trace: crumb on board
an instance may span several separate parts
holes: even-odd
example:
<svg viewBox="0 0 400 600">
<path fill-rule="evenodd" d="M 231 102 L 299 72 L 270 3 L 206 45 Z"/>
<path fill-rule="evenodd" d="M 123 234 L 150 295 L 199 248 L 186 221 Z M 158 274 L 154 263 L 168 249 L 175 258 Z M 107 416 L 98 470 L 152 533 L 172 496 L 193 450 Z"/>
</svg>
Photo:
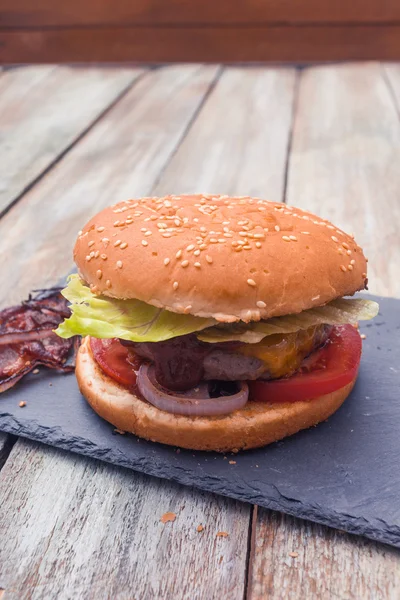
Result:
<svg viewBox="0 0 400 600">
<path fill-rule="evenodd" d="M 26 406 L 26 402 L 24 401 L 20 401 L 19 403 L 19 407 L 21 407 L 21 408 Z"/>
<path fill-rule="evenodd" d="M 236 464 L 236 461 L 231 460 L 230 459 L 229 464 L 234 465 Z"/>
<path fill-rule="evenodd" d="M 126 434 L 126 432 L 117 428 L 114 428 L 113 432 L 117 434 L 124 435 Z"/>
<path fill-rule="evenodd" d="M 218 560 L 219 564 L 221 564 L 223 560 L 223 556 L 221 554 L 219 561 Z"/>
<path fill-rule="evenodd" d="M 224 456 L 223 459 L 226 460 L 227 460 L 227 456 Z"/>
<path fill-rule="evenodd" d="M 204 528 L 201 524 L 199 524 L 196 529 L 198 533 L 199 532 L 201 532 L 205 529 Z"/>
<path fill-rule="evenodd" d="M 53 384 L 50 382 L 49 385 L 49 387 L 52 387 Z"/>
<path fill-rule="evenodd" d="M 366 337 L 366 334 L 362 334 L 360 335 L 361 339 L 366 339 L 367 335 Z"/>
<path fill-rule="evenodd" d="M 219 537 L 223 537 L 225 538 L 229 536 L 230 535 L 226 532 L 224 531 L 221 531 L 217 532 L 216 536 Z"/>
<path fill-rule="evenodd" d="M 288 555 L 293 558 L 297 558 L 299 556 L 298 552 L 294 551 L 290 552 L 289 551 Z"/>
<path fill-rule="evenodd" d="M 38 374 L 39 373 L 39 369 L 37 368 L 36 368 L 31 372 L 34 374 Z"/>
<path fill-rule="evenodd" d="M 163 514 L 160 520 L 160 521 L 164 524 L 168 522 L 174 522 L 176 518 L 176 514 L 172 512 L 167 512 Z"/>
<path fill-rule="evenodd" d="M 181 448 L 177 448 L 176 453 L 179 454 L 181 450 L 179 449 Z"/>
</svg>

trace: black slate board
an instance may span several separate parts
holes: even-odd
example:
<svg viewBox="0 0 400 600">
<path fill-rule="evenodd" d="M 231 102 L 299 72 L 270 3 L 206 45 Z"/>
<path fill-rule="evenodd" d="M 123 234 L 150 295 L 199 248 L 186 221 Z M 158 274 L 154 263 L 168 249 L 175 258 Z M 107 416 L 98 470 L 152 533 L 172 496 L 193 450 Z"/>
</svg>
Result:
<svg viewBox="0 0 400 600">
<path fill-rule="evenodd" d="M 373 321 L 362 325 L 361 330 L 368 335 L 363 344 L 364 351 L 358 381 L 352 393 L 340 410 L 325 423 L 265 448 L 227 457 L 214 453 L 186 451 L 140 440 L 132 436 L 113 435 L 113 427 L 99 418 L 90 408 L 79 393 L 74 375 L 58 375 L 43 369 L 0 396 L 0 430 L 146 473 L 270 508 L 384 542 L 400 548 L 400 300 L 377 298 L 381 307 L 380 315 Z M 24 409 L 17 406 L 22 399 L 28 403 Z M 229 465 L 229 460 L 235 460 L 236 464 Z"/>
</svg>

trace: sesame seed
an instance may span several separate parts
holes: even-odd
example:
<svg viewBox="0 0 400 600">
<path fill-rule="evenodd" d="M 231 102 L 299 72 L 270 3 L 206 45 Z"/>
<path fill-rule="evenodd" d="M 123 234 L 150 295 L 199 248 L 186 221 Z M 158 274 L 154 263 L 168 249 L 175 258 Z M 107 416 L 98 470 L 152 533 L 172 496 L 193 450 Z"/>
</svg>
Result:
<svg viewBox="0 0 400 600">
<path fill-rule="evenodd" d="M 181 267 L 185 268 L 186 267 L 189 265 L 189 261 L 187 260 L 185 260 L 181 262 Z"/>
<path fill-rule="evenodd" d="M 120 220 L 116 220 L 113 224 L 114 227 L 116 227 L 120 224 Z"/>
<path fill-rule="evenodd" d="M 207 247 L 207 245 L 205 244 L 201 244 L 199 247 L 200 250 L 205 250 Z"/>
<path fill-rule="evenodd" d="M 122 260 L 121 262 L 120 260 L 116 262 L 116 267 L 119 269 L 121 269 L 123 265 Z"/>
<path fill-rule="evenodd" d="M 350 262 L 351 265 L 354 265 L 355 264 L 355 260 L 353 258 Z"/>
<path fill-rule="evenodd" d="M 257 233 L 252 236 L 256 239 L 264 239 L 265 237 L 265 235 L 260 233 Z"/>
<path fill-rule="evenodd" d="M 352 253 L 350 249 L 346 251 L 346 254 L 350 256 Z"/>
<path fill-rule="evenodd" d="M 266 303 L 260 300 L 259 302 L 258 300 L 256 304 L 258 308 L 264 308 L 266 307 Z"/>
<path fill-rule="evenodd" d="M 200 250 L 198 249 L 196 250 L 195 250 L 193 254 L 196 256 L 199 256 L 200 254 Z"/>
<path fill-rule="evenodd" d="M 124 242 L 120 244 L 120 249 L 124 249 L 129 245 L 125 242 Z M 147 245 L 147 242 L 146 243 Z"/>
<path fill-rule="evenodd" d="M 206 256 L 206 261 L 210 264 L 212 264 L 213 260 L 211 256 L 207 255 Z"/>
<path fill-rule="evenodd" d="M 255 245 L 257 248 L 261 248 L 261 246 L 262 246 L 260 242 L 256 242 Z"/>
<path fill-rule="evenodd" d="M 218 243 L 226 243 L 226 240 L 222 238 L 218 238 Z"/>
<path fill-rule="evenodd" d="M 100 253 L 98 249 L 97 251 L 94 252 L 94 258 L 98 258 Z"/>
<path fill-rule="evenodd" d="M 93 240 L 88 242 L 88 247 L 89 247 L 93 246 L 95 242 Z"/>
<path fill-rule="evenodd" d="M 347 270 L 345 266 L 343 265 L 341 265 L 340 268 L 343 272 L 346 272 Z"/>
<path fill-rule="evenodd" d="M 188 251 L 188 252 L 193 250 L 195 247 L 192 243 L 191 245 L 187 246 L 186 250 Z"/>
<path fill-rule="evenodd" d="M 366 335 L 365 334 L 362 334 L 360 335 L 361 339 L 364 339 L 362 340 L 366 339 Z"/>
<path fill-rule="evenodd" d="M 305 235 L 310 235 L 310 232 L 306 231 L 302 231 L 301 233 Z"/>
<path fill-rule="evenodd" d="M 90 255 L 92 259 L 95 255 L 95 252 L 93 251 L 92 252 L 91 250 Z"/>
<path fill-rule="evenodd" d="M 102 276 L 102 272 L 99 268 L 99 270 L 97 270 L 96 275 L 99 280 L 101 280 Z"/>
<path fill-rule="evenodd" d="M 280 227 L 277 225 L 274 227 L 275 231 L 279 232 L 280 231 Z"/>
<path fill-rule="evenodd" d="M 114 242 L 114 247 L 116 247 L 120 245 L 121 243 L 121 239 L 120 241 L 119 239 Z"/>
<path fill-rule="evenodd" d="M 141 242 L 143 246 L 148 246 L 148 242 L 146 240 L 142 240 Z M 123 245 L 121 243 L 121 249 L 123 249 Z M 125 245 L 124 248 L 126 247 Z"/>
<path fill-rule="evenodd" d="M 176 290 L 178 289 L 179 284 L 176 280 L 173 284 L 173 289 Z"/>
<path fill-rule="evenodd" d="M 367 277 L 367 273 L 362 273 L 362 277 L 365 278 Z"/>
<path fill-rule="evenodd" d="M 111 288 L 112 286 L 112 285 L 110 280 L 106 280 L 106 286 L 107 288 Z"/>
<path fill-rule="evenodd" d="M 151 236 L 152 234 L 153 233 L 149 230 L 147 231 L 146 231 L 144 235 L 147 236 Z"/>
<path fill-rule="evenodd" d="M 327 225 L 327 228 L 331 230 L 334 230 L 335 229 L 334 226 L 330 225 Z"/>
<path fill-rule="evenodd" d="M 166 266 L 170 263 L 170 259 L 169 258 L 165 258 L 164 261 L 164 265 Z"/>
<path fill-rule="evenodd" d="M 85 260 L 88 262 L 90 261 L 92 257 L 89 255 L 87 255 Z"/>
<path fill-rule="evenodd" d="M 285 241 L 289 242 L 291 241 L 289 236 L 284 235 L 283 237 L 282 235 L 282 239 Z"/>
<path fill-rule="evenodd" d="M 256 282 L 252 279 L 247 279 L 247 284 L 253 287 L 257 286 L 256 285 Z"/>
<path fill-rule="evenodd" d="M 289 236 L 290 240 L 295 241 L 297 241 L 297 237 L 293 235 L 291 235 Z"/>
<path fill-rule="evenodd" d="M 331 236 L 331 239 L 336 243 L 340 242 L 339 241 L 337 237 L 335 236 Z"/>
<path fill-rule="evenodd" d="M 347 251 L 349 248 L 349 247 L 347 243 L 346 242 L 342 242 L 343 249 L 344 247 Z"/>
<path fill-rule="evenodd" d="M 110 242 L 109 238 L 105 237 L 100 241 L 106 245 L 108 245 L 109 241 Z"/>
<path fill-rule="evenodd" d="M 186 314 L 189 313 L 192 308 L 192 305 L 187 305 L 184 310 L 183 312 Z"/>
<path fill-rule="evenodd" d="M 210 238 L 210 243 L 218 243 L 218 240 L 214 238 Z"/>
<path fill-rule="evenodd" d="M 99 227 L 97 227 L 97 231 L 100 233 L 104 231 L 105 229 L 105 227 L 101 226 Z"/>
<path fill-rule="evenodd" d="M 102 260 L 107 260 L 107 255 L 105 254 L 101 254 L 100 257 Z"/>
<path fill-rule="evenodd" d="M 353 265 L 349 264 L 347 268 L 348 268 L 349 271 L 352 271 L 353 269 Z"/>
<path fill-rule="evenodd" d="M 194 265 L 196 268 L 200 268 L 201 267 L 201 263 L 197 262 L 195 262 Z"/>
<path fill-rule="evenodd" d="M 182 254 L 182 250 L 178 250 L 176 254 L 176 258 L 178 259 L 181 258 Z"/>
</svg>

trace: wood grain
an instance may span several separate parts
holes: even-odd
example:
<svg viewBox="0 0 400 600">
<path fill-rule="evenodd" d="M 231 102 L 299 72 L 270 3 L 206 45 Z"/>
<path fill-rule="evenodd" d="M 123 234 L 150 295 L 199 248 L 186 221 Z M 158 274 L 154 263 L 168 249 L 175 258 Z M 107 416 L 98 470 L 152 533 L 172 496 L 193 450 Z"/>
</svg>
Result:
<svg viewBox="0 0 400 600">
<path fill-rule="evenodd" d="M 28 442 L 18 441 L 0 475 L 0 528 L 2 540 L 0 547 L 0 588 L 5 588 L 7 600 L 36 600 L 52 598 L 151 600 L 155 598 L 206 600 L 225 598 L 242 600 L 244 592 L 249 510 L 249 505 L 197 491 L 193 492 L 173 483 L 152 478 Z M 164 524 L 160 520 L 163 514 L 170 511 L 176 514 L 176 521 Z M 228 538 L 216 537 L 218 531 L 229 532 Z M 196 530 L 199 524 L 205 528 L 201 533 Z"/>
<path fill-rule="evenodd" d="M 8 457 L 8 447 L 9 437 L 6 433 L 0 432 L 0 470 L 1 470 Z"/>
<path fill-rule="evenodd" d="M 400 24 L 389 23 L 385 25 L 360 25 L 332 24 L 288 26 L 277 24 L 272 25 L 226 26 L 118 26 L 47 28 L 39 30 L 0 30 L 0 62 L 6 63 L 73 62 L 199 62 L 260 62 L 264 61 L 308 63 L 314 61 L 369 60 L 400 60 Z"/>
<path fill-rule="evenodd" d="M 300 80 L 299 98 L 294 127 L 292 149 L 290 157 L 287 196 L 288 203 L 310 210 L 332 220 L 347 231 L 354 232 L 369 258 L 369 280 L 371 293 L 400 296 L 400 280 L 399 276 L 400 246 L 398 239 L 398 224 L 400 220 L 399 190 L 400 186 L 400 122 L 392 96 L 383 76 L 381 65 L 374 64 L 319 67 L 305 70 Z"/>
<path fill-rule="evenodd" d="M 0 146 L 0 214 L 51 164 L 95 121 L 104 110 L 121 95 L 143 71 L 139 69 L 125 68 L 97 68 L 83 69 L 63 67 L 35 66 L 15 69 L 4 72 L 0 77 L 0 127 L 2 144 Z"/>
<path fill-rule="evenodd" d="M 155 188 L 154 193 L 162 195 L 176 189 L 179 193 L 206 192 L 239 195 L 246 194 L 267 197 L 280 202 L 283 196 L 287 147 L 289 138 L 295 89 L 296 73 L 294 69 L 238 68 L 226 68 L 219 82 L 210 95 L 199 116 Z"/>
<path fill-rule="evenodd" d="M 400 119 L 400 64 L 384 64 L 383 68 L 385 76 L 388 82 L 389 87 L 393 95 L 395 104 L 396 104 L 398 112 Z"/>
<path fill-rule="evenodd" d="M 392 548 L 346 534 L 342 532 L 262 509 L 259 509 L 254 545 L 253 564 L 250 572 L 248 600 L 281 600 L 296 600 L 300 597 L 315 600 L 335 599 L 396 600 L 400 597 L 400 552 Z"/>
<path fill-rule="evenodd" d="M 381 4 L 373 0 L 337 0 L 333 3 L 326 0 L 270 0 L 266 2 L 262 0 L 224 0 L 217 2 L 210 0 L 171 0 L 167 3 L 163 0 L 137 0 L 133 3 L 129 0 L 117 0 L 111 4 L 108 0 L 71 0 L 67 3 L 56 3 L 52 0 L 36 0 L 34 10 L 30 0 L 2 0 L 0 11 L 0 20 L 3 28 L 16 27 L 43 27 L 72 25 L 143 24 L 151 25 L 160 24 L 251 24 L 288 22 L 293 23 L 321 23 L 334 22 L 338 23 L 387 22 L 400 20 L 400 6 L 396 0 L 387 0 Z"/>
<path fill-rule="evenodd" d="M 27 193 L 0 222 L 0 270 L 3 277 L 7 277 L 7 285 L 0 288 L 0 305 L 20 301 L 34 288 L 54 284 L 72 268 L 72 246 L 79 229 L 91 216 L 105 206 L 122 199 L 148 194 L 188 127 L 218 71 L 217 67 L 182 66 L 165 68 L 149 72 L 124 97 L 37 186 Z M 11 253 L 14 261 L 8 261 Z"/>
</svg>

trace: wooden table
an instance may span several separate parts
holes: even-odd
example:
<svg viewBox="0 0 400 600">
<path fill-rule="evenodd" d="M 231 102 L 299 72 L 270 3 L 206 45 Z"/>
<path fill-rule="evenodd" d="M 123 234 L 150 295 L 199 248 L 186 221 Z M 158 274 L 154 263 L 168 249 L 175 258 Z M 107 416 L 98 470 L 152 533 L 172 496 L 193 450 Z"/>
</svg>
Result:
<svg viewBox="0 0 400 600">
<path fill-rule="evenodd" d="M 82 223 L 108 203 L 134 196 L 198 191 L 257 195 L 312 210 L 356 234 L 370 259 L 370 290 L 383 295 L 400 296 L 400 237 L 400 66 L 371 63 L 311 67 L 307 69 L 184 65 L 152 69 L 40 66 L 4 70 L 0 75 L 0 211 L 0 305 L 8 305 L 25 297 L 31 289 L 51 285 L 72 267 L 71 247 Z M 396 550 L 327 528 L 46 447 L 0 434 L 0 587 L 0 600 L 43 599 L 200 599 L 398 599 L 400 595 L 400 556 Z M 175 522 L 163 524 L 159 518 L 168 510 L 177 514 Z M 218 530 L 229 532 L 229 537 L 215 537 Z"/>
</svg>

